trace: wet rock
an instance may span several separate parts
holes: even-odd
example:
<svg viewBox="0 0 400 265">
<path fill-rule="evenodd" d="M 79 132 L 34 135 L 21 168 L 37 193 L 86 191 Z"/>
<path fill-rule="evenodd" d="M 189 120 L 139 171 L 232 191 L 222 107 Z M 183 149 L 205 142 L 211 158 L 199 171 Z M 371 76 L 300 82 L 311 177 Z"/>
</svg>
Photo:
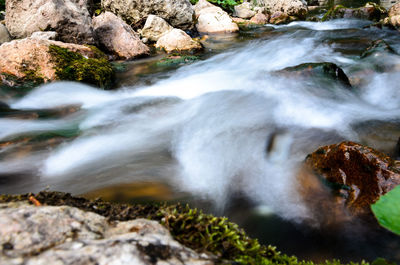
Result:
<svg viewBox="0 0 400 265">
<path fill-rule="evenodd" d="M 212 258 L 204 254 L 199 254 L 183 246 L 173 239 L 167 229 L 162 226 L 157 222 L 143 219 L 121 222 L 109 223 L 106 218 L 91 212 L 87 212 L 68 206 L 42 206 L 36 207 L 21 202 L 15 203 L 0 204 L 0 249 L 3 254 L 0 264 L 108 264 L 112 263 L 127 264 L 213 264 Z"/>
<path fill-rule="evenodd" d="M 201 33 L 227 33 L 236 32 L 240 30 L 237 24 L 233 22 L 229 15 L 224 11 L 220 8 L 211 4 L 205 0 L 199 0 L 197 4 L 194 7 L 197 20 L 196 29 Z"/>
<path fill-rule="evenodd" d="M 11 41 L 11 37 L 7 29 L 4 25 L 0 23 L 0 45 L 6 42 L 7 42 Z"/>
<path fill-rule="evenodd" d="M 41 31 L 37 32 L 34 32 L 31 36 L 30 38 L 38 39 L 49 40 L 56 40 L 58 35 L 57 32 L 51 31 Z"/>
<path fill-rule="evenodd" d="M 96 38 L 101 45 L 109 52 L 116 55 L 119 59 L 132 59 L 136 57 L 141 56 L 147 55 L 150 53 L 149 49 L 140 39 L 139 35 L 127 24 L 120 18 L 110 12 L 104 12 L 98 16 L 93 19 L 93 25 Z"/>
<path fill-rule="evenodd" d="M 308 11 L 306 2 L 302 0 L 256 0 L 257 4 L 261 6 L 265 7 L 269 10 L 271 14 L 273 14 L 277 12 L 281 12 L 284 13 L 289 16 L 294 16 L 303 19 L 306 17 Z"/>
<path fill-rule="evenodd" d="M 290 76 L 297 75 L 295 76 L 306 77 L 322 78 L 335 81 L 341 83 L 343 86 L 351 88 L 350 82 L 347 76 L 342 69 L 333 63 L 325 62 L 323 63 L 307 63 L 292 67 L 285 68 L 277 73 L 282 74 L 290 74 Z"/>
<path fill-rule="evenodd" d="M 202 48 L 201 44 L 200 43 L 195 41 L 187 34 L 183 31 L 179 29 L 174 29 L 162 35 L 157 42 L 156 45 L 157 48 L 163 49 L 167 52 L 178 51 L 187 51 L 198 50 Z"/>
<path fill-rule="evenodd" d="M 378 21 L 386 17 L 388 12 L 383 8 L 376 4 L 369 2 L 364 7 L 356 8 L 347 8 L 341 5 L 337 5 L 333 7 L 323 16 L 322 21 L 330 20 L 331 19 L 344 18 L 367 19 L 367 20 Z"/>
<path fill-rule="evenodd" d="M 168 0 L 155 0 L 151 1 L 145 0 L 102 0 L 101 2 L 103 8 L 117 15 L 134 28 L 140 28 L 150 14 L 156 15 L 164 19 L 175 28 L 188 29 L 193 26 L 193 18 L 194 10 L 189 0 L 176 0 L 172 1 Z"/>
<path fill-rule="evenodd" d="M 67 0 L 63 1 L 49 0 L 11 0 L 6 2 L 6 25 L 11 35 L 16 38 L 23 38 L 31 36 L 32 33 L 39 31 L 56 31 L 61 41 L 69 43 L 84 44 L 94 44 L 92 22 L 87 7 L 88 3 L 87 0 Z"/>
<path fill-rule="evenodd" d="M 351 142 L 342 142 L 342 143 L 322 147 L 306 157 L 306 163 L 317 175 L 321 177 L 323 183 L 330 187 L 343 204 L 353 213 L 360 214 L 370 213 L 370 205 L 378 200 L 380 196 L 391 190 L 400 183 L 400 167 L 398 163 L 386 155 L 366 146 Z"/>
<path fill-rule="evenodd" d="M 233 15 L 240 18 L 247 19 L 251 18 L 256 15 L 256 12 L 252 10 L 251 4 L 248 2 L 247 2 L 242 3 L 242 4 L 234 6 L 234 11 Z"/>
<path fill-rule="evenodd" d="M 396 53 L 390 46 L 386 41 L 380 39 L 380 40 L 373 41 L 371 45 L 368 47 L 366 49 L 361 55 L 361 58 L 364 58 L 372 55 L 376 55 L 384 53 L 387 53 L 396 54 Z"/>
<path fill-rule="evenodd" d="M 165 33 L 173 29 L 174 28 L 170 25 L 163 19 L 157 16 L 153 15 L 149 15 L 143 28 L 140 32 L 141 36 L 149 40 L 155 42 L 157 42 L 160 37 Z"/>
<path fill-rule="evenodd" d="M 113 78 L 113 71 L 111 65 L 100 51 L 94 48 L 76 44 L 69 44 L 57 41 L 29 38 L 25 39 L 15 40 L 4 44 L 0 46 L 0 78 L 11 86 L 13 81 L 28 81 L 36 84 L 56 80 L 70 80 L 81 81 L 103 87 L 107 87 Z"/>
</svg>

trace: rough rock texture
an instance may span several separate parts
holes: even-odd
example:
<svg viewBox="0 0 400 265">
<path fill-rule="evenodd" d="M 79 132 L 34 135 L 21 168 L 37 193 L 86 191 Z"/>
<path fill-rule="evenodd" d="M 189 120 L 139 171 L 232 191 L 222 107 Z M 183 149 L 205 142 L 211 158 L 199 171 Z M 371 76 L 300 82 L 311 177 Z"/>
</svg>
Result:
<svg viewBox="0 0 400 265">
<path fill-rule="evenodd" d="M 30 38 L 38 39 L 51 40 L 56 40 L 58 36 L 57 32 L 51 31 L 46 31 L 44 32 L 40 31 L 38 32 L 34 32 L 31 36 Z"/>
<path fill-rule="evenodd" d="M 272 14 L 276 12 L 282 12 L 288 15 L 289 16 L 295 16 L 302 19 L 305 18 L 306 15 L 308 11 L 306 2 L 302 0 L 257 0 L 258 4 L 267 8 Z"/>
<path fill-rule="evenodd" d="M 400 26 L 400 15 L 394 15 L 396 16 L 391 16 L 384 19 L 383 23 L 384 25 L 391 26 L 395 28 L 399 28 Z"/>
<path fill-rule="evenodd" d="M 258 12 L 257 14 L 250 19 L 250 22 L 256 24 L 262 25 L 268 23 L 269 17 L 263 13 L 262 12 Z"/>
<path fill-rule="evenodd" d="M 213 264 L 210 257 L 203 254 L 201 255 L 181 245 L 173 239 L 167 229 L 156 222 L 143 219 L 123 222 L 109 223 L 106 218 L 91 212 L 85 212 L 73 207 L 65 206 L 58 207 L 50 206 L 43 206 L 35 207 L 21 202 L 17 203 L 0 204 L 0 250 L 2 254 L 0 264 L 132 264 Z"/>
<path fill-rule="evenodd" d="M 16 38 L 30 37 L 32 33 L 38 31 L 56 31 L 61 41 L 70 43 L 87 44 L 94 44 L 92 24 L 90 16 L 87 7 L 87 0 L 67 0 L 63 1 L 59 0 L 7 0 L 6 7 L 6 25 L 11 35 Z"/>
<path fill-rule="evenodd" d="M 104 9 L 110 11 L 123 19 L 130 25 L 135 28 L 139 27 L 142 22 L 143 24 L 150 14 L 156 15 L 164 19 L 174 27 L 185 29 L 192 27 L 193 23 L 193 15 L 194 13 L 193 8 L 189 0 L 155 0 L 151 1 L 145 0 L 102 0 L 102 5 Z"/>
<path fill-rule="evenodd" d="M 389 17 L 396 16 L 400 15 L 400 2 L 398 2 L 389 9 L 388 14 Z"/>
<path fill-rule="evenodd" d="M 7 29 L 4 25 L 0 23 L 0 45 L 6 42 L 7 42 L 11 41 L 11 37 Z"/>
<path fill-rule="evenodd" d="M 306 164 L 317 174 L 321 177 L 324 183 L 333 189 L 344 204 L 354 213 L 370 213 L 370 205 L 378 200 L 380 196 L 393 189 L 396 185 L 400 184 L 400 166 L 388 156 L 373 149 L 353 142 L 342 142 L 342 143 L 322 147 L 317 150 L 306 158 Z"/>
<path fill-rule="evenodd" d="M 0 46 L 0 77 L 4 83 L 10 76 L 15 79 L 19 79 L 41 83 L 54 80 L 73 80 L 91 83 L 102 86 L 104 82 L 109 82 L 113 74 L 112 69 L 107 60 L 103 58 L 99 58 L 101 52 L 93 48 L 81 45 L 41 39 L 27 38 L 28 39 L 16 40 L 4 44 Z"/>
<path fill-rule="evenodd" d="M 153 15 L 149 15 L 143 28 L 140 32 L 141 36 L 149 40 L 155 42 L 165 33 L 173 29 L 174 28 L 170 25 L 163 19 L 157 16 Z"/>
<path fill-rule="evenodd" d="M 156 44 L 156 47 L 159 48 L 163 49 L 167 52 L 178 51 L 184 51 L 197 50 L 202 48 L 201 44 L 195 41 L 187 34 L 183 31 L 179 29 L 173 29 L 160 37 Z"/>
<path fill-rule="evenodd" d="M 96 40 L 110 52 L 116 55 L 122 59 L 130 59 L 134 58 L 138 56 L 148 55 L 150 53 L 149 49 L 140 39 L 139 35 L 128 25 L 120 18 L 110 12 L 105 12 L 98 16 L 93 19 L 93 24 Z"/>
<path fill-rule="evenodd" d="M 374 21 L 379 21 L 387 16 L 387 11 L 383 8 L 376 4 L 372 3 L 367 3 L 364 7 L 356 8 L 347 8 L 341 5 L 337 5 L 333 7 L 323 16 L 322 21 L 325 21 L 330 19 L 345 18 L 366 19 Z"/>
<path fill-rule="evenodd" d="M 204 33 L 225 33 L 236 32 L 240 30 L 236 23 L 234 23 L 228 14 L 220 8 L 215 6 L 211 4 L 205 0 L 199 0 L 197 4 L 194 6 L 196 18 L 197 18 L 197 22 L 196 27 L 199 32 Z"/>
<path fill-rule="evenodd" d="M 274 13 L 273 13 L 270 18 L 269 22 L 272 24 L 276 24 L 277 25 L 282 24 L 289 23 L 291 20 L 290 16 L 285 13 L 279 11 Z"/>
<path fill-rule="evenodd" d="M 249 2 L 245 2 L 239 5 L 234 6 L 234 13 L 233 15 L 240 18 L 247 19 L 252 17 L 257 13 L 251 9 L 251 6 Z"/>
</svg>

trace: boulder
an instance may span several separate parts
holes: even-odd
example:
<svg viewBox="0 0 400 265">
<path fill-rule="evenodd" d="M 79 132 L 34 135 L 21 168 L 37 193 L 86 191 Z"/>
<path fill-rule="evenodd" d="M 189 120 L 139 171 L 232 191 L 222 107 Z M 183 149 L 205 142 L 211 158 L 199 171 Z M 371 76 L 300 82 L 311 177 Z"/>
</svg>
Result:
<svg viewBox="0 0 400 265">
<path fill-rule="evenodd" d="M 297 17 L 301 19 L 304 19 L 307 14 L 308 11 L 306 2 L 302 0 L 259 0 L 257 1 L 256 1 L 258 5 L 266 7 L 270 12 L 272 14 L 276 13 L 277 12 L 281 12 L 286 14 L 289 16 L 293 16 Z"/>
<path fill-rule="evenodd" d="M 16 40 L 0 45 L 0 77 L 5 83 L 10 84 L 9 80 L 18 80 L 34 82 L 38 84 L 45 82 L 56 80 L 69 80 L 80 81 L 96 85 L 102 87 L 106 87 L 112 83 L 114 73 L 110 64 L 103 54 L 95 48 L 76 44 L 69 44 L 57 41 L 47 40 L 42 39 L 26 38 L 28 39 Z"/>
<path fill-rule="evenodd" d="M 143 28 L 140 32 L 140 33 L 142 37 L 154 42 L 158 41 L 159 38 L 165 33 L 173 29 L 174 28 L 170 25 L 163 19 L 157 16 L 153 15 L 149 15 Z"/>
<path fill-rule="evenodd" d="M 201 33 L 230 33 L 239 31 L 239 28 L 237 24 L 233 22 L 229 15 L 224 11 L 220 8 L 211 4 L 205 0 L 199 0 L 197 4 L 194 7 L 197 20 L 196 29 Z"/>
<path fill-rule="evenodd" d="M 39 31 L 56 31 L 60 40 L 67 43 L 86 44 L 94 44 L 92 23 L 87 6 L 87 0 L 67 0 L 63 1 L 55 0 L 7 0 L 6 7 L 6 25 L 11 35 L 16 38 L 23 38 L 31 36 L 32 33 Z"/>
<path fill-rule="evenodd" d="M 156 15 L 164 19 L 175 28 L 188 29 L 193 26 L 193 18 L 194 10 L 189 0 L 155 0 L 151 1 L 145 0 L 102 0 L 101 3 L 103 8 L 117 15 L 134 28 L 139 28 L 145 21 L 150 14 Z"/>
<path fill-rule="evenodd" d="M 204 254 L 199 254 L 175 241 L 167 229 L 155 221 L 139 219 L 129 221 L 108 223 L 107 218 L 94 213 L 83 211 L 73 207 L 65 206 L 33 206 L 23 202 L 0 204 L 0 250 L 2 254 L 1 264 L 96 264 L 136 264 L 141 265 L 156 264 L 188 264 L 209 265 L 214 264 L 211 257 Z"/>
<path fill-rule="evenodd" d="M 185 51 L 198 50 L 202 48 L 201 44 L 195 41 L 187 34 L 183 31 L 179 29 L 172 29 L 172 30 L 166 33 L 159 38 L 156 44 L 157 49 L 158 48 L 163 49 L 167 52 L 178 51 Z"/>
<path fill-rule="evenodd" d="M 31 36 L 30 38 L 38 39 L 51 40 L 56 40 L 58 36 L 57 32 L 51 31 L 41 31 L 37 32 L 34 32 Z"/>
<path fill-rule="evenodd" d="M 297 77 L 295 76 L 304 77 L 310 77 L 322 79 L 326 79 L 330 81 L 340 82 L 339 83 L 346 87 L 351 88 L 350 82 L 347 76 L 342 69 L 335 64 L 327 62 L 321 63 L 306 63 L 302 64 L 292 67 L 288 67 L 278 72 L 280 74 L 287 75 L 291 77 Z"/>
<path fill-rule="evenodd" d="M 139 35 L 128 25 L 120 18 L 110 12 L 104 12 L 98 16 L 93 19 L 93 25 L 96 39 L 102 47 L 103 46 L 109 52 L 116 55 L 119 59 L 131 59 L 140 56 L 147 55 L 150 53 L 149 49 L 140 39 Z"/>
<path fill-rule="evenodd" d="M 248 19 L 256 15 L 256 12 L 252 10 L 251 6 L 249 2 L 245 2 L 241 4 L 234 6 L 234 11 L 233 15 L 240 18 L 247 19 Z"/>
<path fill-rule="evenodd" d="M 375 150 L 369 147 L 352 142 L 343 142 L 341 143 L 322 147 L 306 157 L 306 164 L 321 178 L 323 183 L 332 189 L 332 191 L 338 198 L 337 202 L 343 203 L 345 207 L 355 214 L 361 214 L 370 213 L 370 205 L 377 201 L 380 196 L 388 192 L 400 183 L 400 164 L 386 155 Z"/>
<path fill-rule="evenodd" d="M 0 23 L 0 45 L 6 42 L 7 42 L 11 41 L 11 37 L 7 29 L 4 25 Z"/>
<path fill-rule="evenodd" d="M 347 8 L 341 5 L 337 5 L 333 7 L 323 16 L 322 21 L 330 20 L 331 19 L 344 18 L 365 19 L 375 21 L 379 21 L 387 16 L 387 12 L 385 9 L 374 3 L 367 3 L 364 7 L 356 8 Z"/>
</svg>

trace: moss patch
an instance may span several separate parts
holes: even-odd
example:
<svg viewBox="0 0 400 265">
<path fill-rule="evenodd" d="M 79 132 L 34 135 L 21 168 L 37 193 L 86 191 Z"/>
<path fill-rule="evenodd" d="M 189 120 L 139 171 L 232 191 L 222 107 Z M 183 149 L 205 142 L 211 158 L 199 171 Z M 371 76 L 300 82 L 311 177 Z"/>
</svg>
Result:
<svg viewBox="0 0 400 265">
<path fill-rule="evenodd" d="M 177 66 L 192 63 L 199 60 L 200 58 L 197 56 L 190 56 L 171 54 L 173 55 L 164 58 L 156 62 L 155 65 L 158 67 L 164 67 Z"/>
<path fill-rule="evenodd" d="M 102 88 L 109 88 L 113 82 L 114 78 L 114 71 L 111 65 L 101 51 L 94 47 L 90 47 L 95 54 L 95 58 L 86 58 L 80 54 L 55 45 L 50 45 L 49 50 L 53 57 L 56 64 L 55 69 L 57 78 L 61 80 L 66 80 L 79 81 L 95 85 Z"/>
<path fill-rule="evenodd" d="M 124 221 L 139 218 L 143 218 L 155 220 L 161 222 L 171 233 L 175 239 L 184 245 L 195 250 L 213 254 L 217 257 L 216 264 L 240 264 L 263 265 L 275 264 L 296 265 L 313 265 L 313 262 L 299 261 L 296 257 L 284 255 L 277 251 L 275 247 L 262 245 L 255 239 L 250 238 L 235 224 L 230 222 L 224 217 L 216 217 L 202 212 L 196 209 L 192 209 L 187 206 L 178 205 L 156 204 L 136 204 L 132 205 L 124 204 L 114 204 L 103 201 L 99 199 L 95 200 L 88 200 L 84 198 L 74 197 L 69 194 L 56 192 L 41 192 L 37 194 L 13 195 L 0 195 L 0 203 L 27 200 L 33 195 L 41 204 L 58 206 L 65 205 L 79 208 L 86 211 L 91 211 L 106 217 L 111 221 Z M 340 261 L 335 260 L 322 263 L 328 265 L 341 265 Z M 368 264 L 365 261 L 360 264 Z M 354 265 L 359 263 L 349 263 Z"/>
</svg>

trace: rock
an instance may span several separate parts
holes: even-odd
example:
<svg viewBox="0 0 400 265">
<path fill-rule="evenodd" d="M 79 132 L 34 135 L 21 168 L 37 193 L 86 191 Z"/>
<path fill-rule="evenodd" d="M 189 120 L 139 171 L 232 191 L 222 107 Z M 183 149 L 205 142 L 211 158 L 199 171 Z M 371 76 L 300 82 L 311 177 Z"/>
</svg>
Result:
<svg viewBox="0 0 400 265">
<path fill-rule="evenodd" d="M 250 19 L 250 22 L 255 24 L 262 25 L 268 23 L 269 17 L 263 13 L 262 12 L 258 12 L 257 14 Z"/>
<path fill-rule="evenodd" d="M 31 36 L 32 33 L 39 31 L 56 31 L 60 40 L 67 43 L 86 44 L 94 44 L 92 22 L 87 7 L 87 0 L 67 0 L 63 1 L 51 0 L 7 0 L 6 7 L 6 25 L 11 35 L 16 38 L 23 38 Z"/>
<path fill-rule="evenodd" d="M 103 87 L 109 86 L 112 82 L 114 73 L 110 64 L 103 54 L 95 48 L 76 44 L 69 44 L 57 41 L 29 38 L 25 39 L 15 40 L 4 44 L 0 46 L 0 77 L 4 82 L 18 80 L 33 82 L 37 84 L 55 80 L 70 80 L 81 81 Z"/>
<path fill-rule="evenodd" d="M 103 8 L 117 15 L 134 28 L 141 26 L 139 24 L 144 22 L 150 14 L 156 15 L 164 19 L 175 28 L 188 29 L 193 26 L 193 18 L 194 10 L 189 0 L 155 0 L 151 1 L 145 0 L 102 0 L 101 3 Z"/>
<path fill-rule="evenodd" d="M 209 265 L 214 264 L 211 257 L 204 254 L 199 254 L 183 246 L 173 239 L 167 229 L 154 221 L 142 219 L 113 223 L 109 223 L 106 218 L 94 213 L 83 211 L 73 207 L 65 206 L 33 206 L 21 202 L 15 203 L 0 204 L 0 249 L 3 253 L 1 264 L 108 264 L 174 264 L 188 264 Z"/>
<path fill-rule="evenodd" d="M 296 76 L 305 77 L 322 78 L 341 83 L 343 86 L 351 88 L 351 85 L 347 76 L 342 69 L 335 64 L 327 62 L 321 63 L 307 63 L 301 64 L 297 66 L 291 67 L 287 67 L 277 73 L 290 75 L 291 77 Z"/>
<path fill-rule="evenodd" d="M 11 37 L 7 29 L 4 25 L 0 23 L 0 45 L 6 42 L 7 42 L 11 41 Z"/>
<path fill-rule="evenodd" d="M 396 53 L 390 46 L 386 41 L 380 39 L 380 40 L 373 41 L 370 46 L 366 48 L 364 52 L 361 54 L 361 58 L 364 58 L 372 55 L 376 55 L 384 53 L 396 54 Z"/>
<path fill-rule="evenodd" d="M 276 25 L 288 23 L 290 22 L 290 17 L 285 13 L 278 11 L 271 15 L 269 22 L 272 24 L 276 24 Z"/>
<path fill-rule="evenodd" d="M 284 13 L 289 16 L 294 16 L 303 19 L 306 17 L 308 11 L 306 2 L 302 0 L 259 0 L 257 1 L 258 5 L 266 7 L 269 11 L 273 14 L 277 12 L 281 12 Z"/>
<path fill-rule="evenodd" d="M 37 32 L 34 32 L 31 36 L 30 38 L 38 39 L 49 40 L 56 40 L 58 35 L 57 32 L 51 31 L 41 31 Z"/>
<path fill-rule="evenodd" d="M 128 25 L 120 18 L 110 12 L 105 12 L 98 16 L 93 19 L 93 24 L 96 40 L 111 53 L 117 55 L 121 59 L 131 59 L 136 57 L 145 55 L 149 55 L 150 52 L 148 47 L 141 41 L 139 35 Z"/>
<path fill-rule="evenodd" d="M 322 21 L 331 20 L 329 19 L 345 18 L 368 19 L 366 20 L 378 21 L 382 19 L 387 16 L 387 12 L 385 9 L 374 3 L 367 3 L 364 7 L 356 8 L 347 8 L 341 5 L 337 5 L 333 7 L 323 16 Z"/>
<path fill-rule="evenodd" d="M 391 190 L 400 183 L 400 165 L 386 155 L 366 146 L 351 142 L 344 142 L 322 147 L 306 157 L 306 163 L 316 174 L 322 178 L 323 182 L 331 188 L 342 203 L 352 212 L 356 214 L 361 214 L 370 213 L 370 205 L 378 200 L 380 196 Z"/>
<path fill-rule="evenodd" d="M 179 29 L 173 29 L 160 37 L 156 44 L 156 47 L 159 48 L 163 49 L 167 52 L 178 51 L 185 51 L 198 50 L 202 48 L 201 44 L 195 41 L 187 34 L 183 31 Z"/>
<path fill-rule="evenodd" d="M 400 2 L 398 2 L 395 4 L 389 9 L 388 14 L 389 17 L 396 16 L 400 15 Z"/>
<path fill-rule="evenodd" d="M 173 29 L 174 28 L 170 25 L 163 19 L 157 16 L 153 15 L 149 15 L 143 28 L 140 33 L 142 37 L 146 38 L 151 41 L 155 42 L 165 33 Z"/>
<path fill-rule="evenodd" d="M 205 0 L 199 0 L 197 4 L 194 7 L 197 20 L 196 29 L 201 33 L 230 33 L 239 31 L 238 24 L 234 23 L 227 13 L 220 8 L 215 6 L 211 4 Z"/>
<path fill-rule="evenodd" d="M 240 18 L 247 19 L 252 17 L 256 15 L 256 12 L 251 9 L 251 6 L 249 2 L 244 2 L 244 3 L 234 6 L 234 11 L 233 15 Z"/>
<path fill-rule="evenodd" d="M 399 28 L 400 26 L 400 15 L 396 15 L 394 16 L 386 17 L 383 21 L 383 25 L 388 26 L 394 27 L 395 28 Z"/>
</svg>

